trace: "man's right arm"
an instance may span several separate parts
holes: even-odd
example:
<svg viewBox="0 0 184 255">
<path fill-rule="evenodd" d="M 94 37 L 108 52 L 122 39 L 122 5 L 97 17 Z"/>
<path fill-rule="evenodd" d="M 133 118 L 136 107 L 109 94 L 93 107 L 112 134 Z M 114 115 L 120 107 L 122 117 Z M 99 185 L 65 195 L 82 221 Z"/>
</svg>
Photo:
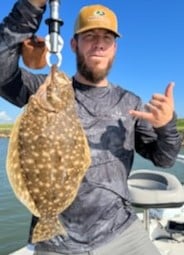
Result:
<svg viewBox="0 0 184 255">
<path fill-rule="evenodd" d="M 37 32 L 42 19 L 43 14 L 45 10 L 45 0 L 22 0 L 16 2 L 12 10 L 8 16 L 4 18 L 3 22 L 0 25 L 0 96 L 1 96 L 12 103 L 18 106 L 23 106 L 27 101 L 30 95 L 34 93 L 45 78 L 45 75 L 36 75 L 23 69 L 19 67 L 19 61 L 21 49 L 21 45 L 24 40 L 30 37 Z"/>
</svg>

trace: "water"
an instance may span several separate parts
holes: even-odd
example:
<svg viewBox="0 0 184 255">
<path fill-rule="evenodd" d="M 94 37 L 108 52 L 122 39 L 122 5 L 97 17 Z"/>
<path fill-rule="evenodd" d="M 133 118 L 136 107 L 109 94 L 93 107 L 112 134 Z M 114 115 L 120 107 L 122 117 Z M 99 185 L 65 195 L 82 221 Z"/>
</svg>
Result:
<svg viewBox="0 0 184 255">
<path fill-rule="evenodd" d="M 7 150 L 8 139 L 5 138 L 1 139 L 0 137 L 0 196 L 0 255 L 7 255 L 12 251 L 17 249 L 25 245 L 28 235 L 29 227 L 31 216 L 28 211 L 16 198 L 10 187 L 6 174 L 5 167 L 5 162 Z"/>
<path fill-rule="evenodd" d="M 5 163 L 6 155 L 7 151 L 8 139 L 4 138 L 0 138 L 0 199 L 0 255 L 7 255 L 11 252 L 24 246 L 25 246 L 27 241 L 31 216 L 27 209 L 18 201 L 12 191 L 7 178 L 5 168 Z M 172 168 L 169 169 L 161 170 L 175 174 L 180 180 L 180 181 L 184 183 L 184 164 L 178 161 Z M 160 169 L 153 166 L 153 164 L 146 160 L 145 160 L 138 156 L 136 156 L 134 164 L 133 169 L 139 169 L 143 168 L 150 169 Z M 184 155 L 184 149 L 183 147 L 180 153 Z"/>
</svg>

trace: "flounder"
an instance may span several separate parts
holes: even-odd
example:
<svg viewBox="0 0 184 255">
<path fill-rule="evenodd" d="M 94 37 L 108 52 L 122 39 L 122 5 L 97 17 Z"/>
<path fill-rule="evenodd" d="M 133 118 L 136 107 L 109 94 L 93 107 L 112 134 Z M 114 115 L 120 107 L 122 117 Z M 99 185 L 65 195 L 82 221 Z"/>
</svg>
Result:
<svg viewBox="0 0 184 255">
<path fill-rule="evenodd" d="M 7 158 L 7 173 L 9 181 L 16 196 L 30 211 L 34 215 L 39 219 L 33 231 L 32 239 L 32 243 L 48 240 L 57 235 L 62 235 L 66 234 L 66 230 L 57 216 L 66 209 L 74 200 L 77 194 L 81 181 L 89 167 L 91 162 L 90 152 L 86 136 L 76 112 L 75 105 L 74 93 L 71 80 L 64 73 L 57 70 L 56 66 L 52 66 L 51 72 L 35 94 L 31 96 L 28 103 L 25 107 L 23 112 L 17 119 L 12 130 L 9 143 Z"/>
</svg>

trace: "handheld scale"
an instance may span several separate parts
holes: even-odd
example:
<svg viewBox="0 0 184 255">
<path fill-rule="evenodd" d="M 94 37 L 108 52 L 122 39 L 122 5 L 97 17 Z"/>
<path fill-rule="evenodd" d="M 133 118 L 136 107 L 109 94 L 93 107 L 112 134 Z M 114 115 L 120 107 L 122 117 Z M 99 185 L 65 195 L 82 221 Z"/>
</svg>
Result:
<svg viewBox="0 0 184 255">
<path fill-rule="evenodd" d="M 45 42 L 48 49 L 48 51 L 46 55 L 46 59 L 48 66 L 52 66 L 51 59 L 52 54 L 54 54 L 57 56 L 57 60 L 58 60 L 57 65 L 58 67 L 61 65 L 62 59 L 61 51 L 63 47 L 64 42 L 61 36 L 60 35 L 60 26 L 64 25 L 63 24 L 63 22 L 59 17 L 60 0 L 49 0 L 50 10 L 50 18 L 46 19 L 45 23 L 47 24 L 49 28 L 49 32 L 47 36 L 45 38 Z"/>
</svg>

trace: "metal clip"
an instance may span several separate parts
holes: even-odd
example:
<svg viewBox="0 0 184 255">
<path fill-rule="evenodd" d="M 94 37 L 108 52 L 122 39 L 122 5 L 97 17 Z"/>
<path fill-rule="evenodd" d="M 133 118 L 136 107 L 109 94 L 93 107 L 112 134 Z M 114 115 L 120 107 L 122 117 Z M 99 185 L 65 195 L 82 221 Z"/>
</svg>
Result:
<svg viewBox="0 0 184 255">
<path fill-rule="evenodd" d="M 58 61 L 56 65 L 59 67 L 61 66 L 62 60 L 61 50 L 62 50 L 64 43 L 64 42 L 61 36 L 55 33 L 50 33 L 52 34 L 48 34 L 45 38 L 45 42 L 48 49 L 48 51 L 46 55 L 46 60 L 49 67 L 53 66 L 52 65 L 51 61 L 52 55 L 56 55 Z"/>
</svg>

